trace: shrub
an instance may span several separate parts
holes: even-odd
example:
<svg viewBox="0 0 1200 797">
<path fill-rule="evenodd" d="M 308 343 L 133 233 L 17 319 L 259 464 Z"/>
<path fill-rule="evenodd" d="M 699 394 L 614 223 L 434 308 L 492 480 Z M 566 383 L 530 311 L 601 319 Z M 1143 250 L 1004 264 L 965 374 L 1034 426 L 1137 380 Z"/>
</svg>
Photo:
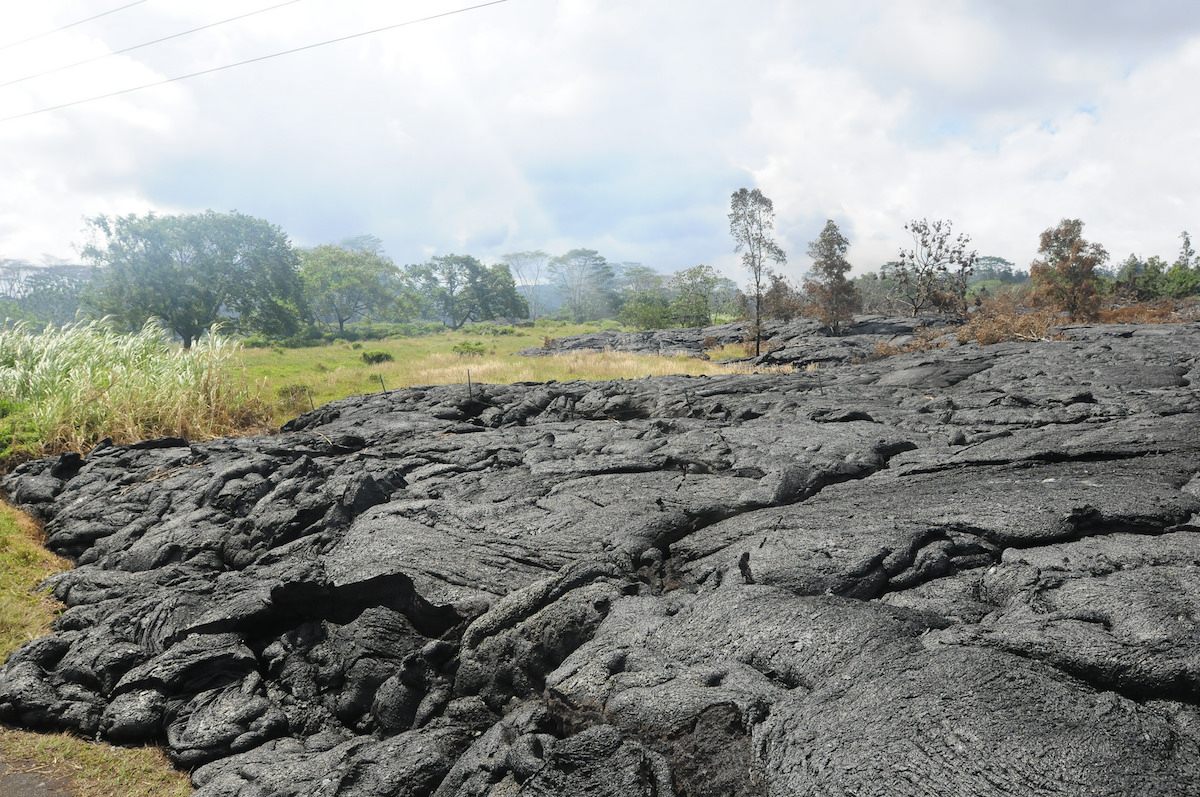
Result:
<svg viewBox="0 0 1200 797">
<path fill-rule="evenodd" d="M 457 344 L 452 347 L 452 351 L 460 356 L 473 356 L 482 357 L 486 351 L 486 347 L 481 343 L 469 341 L 465 341 Z"/>
<path fill-rule="evenodd" d="M 512 335 L 517 334 L 517 330 L 511 326 L 499 325 L 488 322 L 482 322 L 467 325 L 463 327 L 461 331 L 466 334 L 495 336 Z"/>
<path fill-rule="evenodd" d="M 279 345 L 285 348 L 300 348 L 318 345 L 324 341 L 324 337 L 311 331 L 306 331 L 305 333 L 293 336 L 279 341 Z"/>
<path fill-rule="evenodd" d="M 1175 312 L 1174 303 L 1168 300 L 1161 300 L 1157 302 L 1138 303 L 1101 309 L 1098 315 L 1098 320 L 1103 323 L 1171 323 L 1180 320 Z"/>
<path fill-rule="evenodd" d="M 369 350 L 362 352 L 361 357 L 364 362 L 369 365 L 374 365 L 394 361 L 393 355 L 388 352 L 380 350 Z"/>
<path fill-rule="evenodd" d="M 1021 306 L 1013 295 L 1005 294 L 983 302 L 979 310 L 973 314 L 969 321 L 956 331 L 959 342 L 974 342 L 984 346 L 1006 341 L 1035 341 L 1051 339 L 1057 336 L 1053 329 L 1064 321 L 1059 312 L 1047 308 L 1031 309 Z"/>
<path fill-rule="evenodd" d="M 276 395 L 282 404 L 289 410 L 298 410 L 303 411 L 311 409 L 312 400 L 310 391 L 307 385 L 296 383 L 281 385 L 276 390 Z"/>
<path fill-rule="evenodd" d="M 245 348 L 265 348 L 273 346 L 273 341 L 260 334 L 253 334 L 242 338 L 241 343 Z"/>
</svg>

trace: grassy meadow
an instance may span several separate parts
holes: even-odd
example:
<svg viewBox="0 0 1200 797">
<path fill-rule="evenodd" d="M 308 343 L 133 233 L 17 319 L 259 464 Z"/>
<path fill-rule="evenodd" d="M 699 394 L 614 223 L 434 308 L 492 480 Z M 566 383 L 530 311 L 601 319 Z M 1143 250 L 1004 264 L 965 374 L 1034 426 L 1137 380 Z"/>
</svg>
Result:
<svg viewBox="0 0 1200 797">
<path fill-rule="evenodd" d="M 673 374 L 718 374 L 732 369 L 707 360 L 610 352 L 586 352 L 546 357 L 522 357 L 519 350 L 542 346 L 547 339 L 613 328 L 599 324 L 540 324 L 535 327 L 507 327 L 484 324 L 458 331 L 357 342 L 341 341 L 301 348 L 246 347 L 219 332 L 205 336 L 186 351 L 153 324 L 134 334 L 122 334 L 100 321 L 36 330 L 23 325 L 0 328 L 0 471 L 23 459 L 67 451 L 85 452 L 106 436 L 119 444 L 168 435 L 194 440 L 267 431 L 309 408 L 349 396 L 416 385 L 465 384 L 469 378 L 476 383 L 629 378 Z M 737 347 L 725 347 L 716 357 L 745 356 Z"/>
<path fill-rule="evenodd" d="M 317 347 L 243 349 L 240 356 L 246 378 L 258 387 L 264 400 L 273 404 L 276 423 L 310 409 L 310 400 L 316 406 L 348 396 L 417 385 L 466 384 L 468 370 L 473 383 L 508 383 L 530 381 L 637 378 L 656 375 L 728 373 L 730 369 L 714 362 L 687 357 L 663 357 L 612 352 L 592 352 L 541 357 L 518 356 L 520 350 L 542 346 L 545 339 L 599 331 L 599 324 L 510 328 L 482 325 L 479 331 L 449 331 L 433 335 L 358 342 L 337 342 Z M 363 356 L 382 353 L 391 358 L 372 365 Z M 507 334 L 492 334 L 487 330 L 505 330 Z"/>
</svg>

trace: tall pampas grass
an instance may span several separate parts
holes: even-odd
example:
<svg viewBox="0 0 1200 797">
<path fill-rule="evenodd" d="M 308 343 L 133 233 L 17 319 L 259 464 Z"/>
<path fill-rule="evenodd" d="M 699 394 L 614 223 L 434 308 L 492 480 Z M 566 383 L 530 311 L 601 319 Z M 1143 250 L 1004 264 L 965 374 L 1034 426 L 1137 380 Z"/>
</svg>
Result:
<svg viewBox="0 0 1200 797">
<path fill-rule="evenodd" d="M 0 329 L 0 447 L 12 453 L 44 454 L 65 451 L 85 451 L 103 438 L 124 442 L 167 436 L 202 439 L 264 427 L 271 410 L 236 369 L 237 344 L 214 329 L 187 351 L 176 345 L 157 322 L 148 322 L 138 333 L 125 333 L 103 320 L 48 327 L 39 331 L 22 323 Z"/>
</svg>

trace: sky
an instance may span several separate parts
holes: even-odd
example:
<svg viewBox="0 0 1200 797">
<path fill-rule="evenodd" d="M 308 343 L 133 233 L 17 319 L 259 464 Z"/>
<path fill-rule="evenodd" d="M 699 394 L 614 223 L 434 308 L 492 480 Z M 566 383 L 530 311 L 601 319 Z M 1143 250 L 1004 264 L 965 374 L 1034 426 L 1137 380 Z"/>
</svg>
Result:
<svg viewBox="0 0 1200 797">
<path fill-rule="evenodd" d="M 809 266 L 806 247 L 830 218 L 850 240 L 855 274 L 876 269 L 910 241 L 903 227 L 912 218 L 949 219 L 980 251 L 1026 266 L 1035 257 L 1039 233 L 1064 218 L 1081 218 L 1087 239 L 1101 242 L 1117 261 L 1131 253 L 1175 259 L 1182 229 L 1200 236 L 1200 4 L 1190 0 L 978 0 L 913 0 L 826 2 L 743 0 L 511 0 L 301 52 L 51 112 L 11 117 L 305 45 L 465 8 L 480 0 L 294 0 L 279 8 L 163 43 L 0 87 L 0 258 L 76 260 L 89 235 L 85 220 L 100 215 L 238 210 L 276 223 L 301 247 L 374 233 L 397 263 L 418 262 L 436 254 L 468 253 L 490 262 L 516 250 L 594 248 L 613 261 L 638 261 L 667 272 L 706 262 L 741 280 L 728 228 L 729 195 L 741 187 L 759 188 L 775 202 L 777 238 L 790 257 L 782 272 L 798 280 Z M 284 2 L 280 0 L 151 0 L 31 41 L 22 40 L 125 4 L 131 0 L 69 0 L 39 4 L 0 0 L 0 84 Z"/>
</svg>

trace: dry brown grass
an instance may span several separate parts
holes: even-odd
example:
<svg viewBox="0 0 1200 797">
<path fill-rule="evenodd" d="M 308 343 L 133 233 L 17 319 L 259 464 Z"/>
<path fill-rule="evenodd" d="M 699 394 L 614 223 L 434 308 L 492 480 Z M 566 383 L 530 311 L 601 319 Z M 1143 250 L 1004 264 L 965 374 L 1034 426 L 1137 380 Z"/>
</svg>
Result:
<svg viewBox="0 0 1200 797">
<path fill-rule="evenodd" d="M 705 347 L 705 353 L 711 361 L 736 360 L 754 356 L 754 343 L 739 342 L 717 346 L 714 341 L 713 345 Z"/>
<path fill-rule="evenodd" d="M 879 359 L 906 353 L 926 351 L 947 346 L 949 342 L 943 337 L 954 330 L 947 327 L 937 327 L 923 326 L 916 330 L 911 340 L 898 345 L 883 341 L 879 341 L 873 346 L 872 359 Z"/>
<path fill-rule="evenodd" d="M 980 310 L 973 315 L 969 322 L 956 331 L 960 342 L 973 342 L 984 345 L 1008 341 L 1039 341 L 1060 339 L 1061 335 L 1055 330 L 1058 326 L 1073 322 L 1062 313 L 1050 308 L 1024 306 L 1016 296 L 998 296 L 986 302 Z M 1094 322 L 1107 324 L 1118 323 L 1177 323 L 1186 320 L 1172 300 L 1162 300 L 1154 302 L 1143 302 L 1111 307 L 1100 310 Z"/>
<path fill-rule="evenodd" d="M 706 338 L 704 342 L 705 355 L 712 361 L 737 360 L 755 357 L 755 342 L 753 336 L 738 342 L 718 346 L 715 338 Z M 760 353 L 765 354 L 777 350 L 782 347 L 781 343 L 764 338 L 760 345 Z"/>
<path fill-rule="evenodd" d="M 1177 314 L 1175 302 L 1168 300 L 1162 300 L 1154 302 L 1143 302 L 1100 309 L 1097 321 L 1103 323 L 1142 323 L 1149 324 L 1178 323 L 1183 319 Z"/>
<path fill-rule="evenodd" d="M 1053 329 L 1064 321 L 1060 313 L 1049 308 L 1031 308 L 1023 306 L 1017 297 L 1010 295 L 999 295 L 989 300 L 972 316 L 968 322 L 957 329 L 956 334 L 961 343 L 974 342 L 984 346 L 1009 341 L 1036 341 L 1056 339 L 1058 335 Z"/>
</svg>

